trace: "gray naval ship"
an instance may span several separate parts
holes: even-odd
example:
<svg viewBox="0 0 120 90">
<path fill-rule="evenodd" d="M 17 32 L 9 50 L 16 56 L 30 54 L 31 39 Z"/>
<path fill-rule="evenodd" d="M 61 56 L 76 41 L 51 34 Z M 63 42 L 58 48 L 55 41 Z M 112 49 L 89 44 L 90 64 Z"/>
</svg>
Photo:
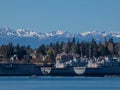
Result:
<svg viewBox="0 0 120 90">
<path fill-rule="evenodd" d="M 43 75 L 58 76 L 119 76 L 120 74 L 120 58 L 112 57 L 111 58 L 105 57 L 101 57 L 97 59 L 95 58 L 89 58 L 83 57 L 85 58 L 80 59 L 79 55 L 76 55 L 74 58 L 69 55 L 59 55 L 56 60 L 56 65 L 53 67 L 42 67 L 41 72 L 42 70 Z"/>
<path fill-rule="evenodd" d="M 0 76 L 34 76 L 32 75 L 37 76 L 102 76 L 120 75 L 120 58 L 116 58 L 112 57 L 113 58 L 102 57 L 97 59 L 95 58 L 89 58 L 83 57 L 85 58 L 80 58 L 80 56 L 76 54 L 76 55 L 62 54 L 58 54 L 56 58 L 56 64 L 54 65 L 48 65 L 34 64 L 25 64 L 9 63 L 0 63 Z"/>
</svg>

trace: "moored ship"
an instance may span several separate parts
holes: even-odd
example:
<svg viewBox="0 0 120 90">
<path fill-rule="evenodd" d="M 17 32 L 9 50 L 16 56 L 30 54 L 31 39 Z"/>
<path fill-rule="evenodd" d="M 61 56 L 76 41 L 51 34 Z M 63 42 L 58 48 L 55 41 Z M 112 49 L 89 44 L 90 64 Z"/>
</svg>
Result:
<svg viewBox="0 0 120 90">
<path fill-rule="evenodd" d="M 56 76 L 120 76 L 120 59 L 118 58 L 116 58 L 112 57 L 113 58 L 96 59 L 87 59 L 87 62 L 86 59 L 82 60 L 79 61 L 79 65 L 73 65 L 76 64 L 72 62 L 68 64 L 68 63 L 66 64 L 62 62 L 62 63 L 59 61 L 57 62 L 55 66 L 50 68 L 49 71 L 50 72 L 45 75 Z M 48 71 L 47 69 L 46 67 L 46 71 Z M 72 65 L 70 64 L 73 63 Z"/>
<path fill-rule="evenodd" d="M 91 58 L 93 59 L 83 58 L 81 60 L 79 56 L 73 57 L 70 56 L 72 55 L 67 55 L 67 53 L 64 57 L 64 55 L 60 56 L 62 58 L 57 58 L 56 60 L 56 64 L 54 65 L 49 65 L 33 64 L 27 64 L 11 63 L 0 63 L 0 76 L 33 76 L 31 75 L 40 76 L 110 76 L 114 75 L 115 76 L 119 76 L 120 74 L 120 59 L 118 58 L 112 58 L 96 59 Z"/>
</svg>

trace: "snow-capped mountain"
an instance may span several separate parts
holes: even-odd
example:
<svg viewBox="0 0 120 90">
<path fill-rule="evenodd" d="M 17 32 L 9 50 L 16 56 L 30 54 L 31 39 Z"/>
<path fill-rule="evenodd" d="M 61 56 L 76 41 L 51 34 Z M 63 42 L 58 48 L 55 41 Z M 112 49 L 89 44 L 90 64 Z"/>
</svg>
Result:
<svg viewBox="0 0 120 90">
<path fill-rule="evenodd" d="M 0 44 L 6 44 L 10 42 L 14 43 L 15 44 L 19 43 L 21 45 L 29 45 L 34 48 L 38 47 L 41 44 L 49 44 L 50 42 L 54 42 L 52 43 L 59 41 L 66 41 L 70 40 L 74 37 L 75 37 L 77 41 L 90 41 L 94 38 L 97 42 L 101 41 L 101 43 L 104 39 L 105 36 L 108 39 L 112 37 L 113 37 L 114 41 L 116 42 L 120 42 L 120 32 L 99 32 L 95 31 L 85 32 L 77 34 L 69 33 L 71 32 L 59 31 L 61 30 L 46 33 L 38 32 L 33 31 L 24 29 L 17 29 L 17 30 L 9 28 L 10 27 L 3 27 L 1 28 L 0 29 Z"/>
</svg>

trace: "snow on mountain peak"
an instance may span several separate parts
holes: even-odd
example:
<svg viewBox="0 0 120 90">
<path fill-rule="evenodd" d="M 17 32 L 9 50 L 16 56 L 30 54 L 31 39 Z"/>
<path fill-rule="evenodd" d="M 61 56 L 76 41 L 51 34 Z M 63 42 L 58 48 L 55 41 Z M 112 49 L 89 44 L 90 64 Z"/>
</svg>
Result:
<svg viewBox="0 0 120 90">
<path fill-rule="evenodd" d="M 41 37 L 39 36 L 41 35 L 36 32 L 28 30 L 22 29 L 18 29 L 16 32 L 18 36 L 23 37 L 35 37 L 33 36 Z"/>
<path fill-rule="evenodd" d="M 103 41 L 104 37 L 106 36 L 107 39 L 111 38 L 112 36 L 114 40 L 118 42 L 119 41 L 120 43 L 120 32 L 103 32 L 93 31 L 85 32 L 77 34 L 75 34 L 68 32 L 62 31 L 60 30 L 47 33 L 41 33 L 29 30 L 23 29 L 17 29 L 17 30 L 9 28 L 10 27 L 3 27 L 1 28 L 0 29 L 0 44 L 4 44 L 9 42 L 18 43 L 26 45 L 30 45 L 34 47 L 36 47 L 43 43 L 49 44 L 49 42 L 64 41 L 69 41 L 67 40 L 74 38 L 72 37 L 76 37 L 76 40 L 81 41 L 90 41 L 94 38 L 97 42 L 102 41 Z M 33 42 L 35 43 L 30 43 Z"/>
<path fill-rule="evenodd" d="M 120 32 L 116 32 L 112 33 L 113 38 L 114 37 L 116 37 L 120 38 Z"/>
<path fill-rule="evenodd" d="M 82 36 L 86 36 L 92 34 L 90 35 L 95 35 L 99 33 L 100 32 L 94 31 L 87 31 L 89 32 L 85 32 L 81 33 Z"/>
<path fill-rule="evenodd" d="M 45 33 L 47 37 L 48 36 L 53 36 L 60 35 L 64 34 L 64 31 L 58 30 L 59 31 L 54 31 L 49 33 Z"/>
<path fill-rule="evenodd" d="M 79 33 L 83 36 L 85 36 L 89 34 L 89 32 L 88 32 Z"/>
<path fill-rule="evenodd" d="M 23 29 L 17 29 L 16 32 L 18 36 L 20 36 L 24 35 L 25 30 Z"/>
<path fill-rule="evenodd" d="M 75 35 L 78 37 L 82 36 L 83 37 L 87 37 L 85 36 L 90 37 L 95 37 L 99 38 L 99 36 L 103 37 L 108 35 L 114 37 L 120 37 L 120 32 L 102 32 L 98 31 L 100 32 L 96 31 L 91 31 L 85 32 L 78 34 L 73 34 L 69 32 L 65 32 L 61 30 L 49 32 L 50 33 L 44 33 L 46 34 L 36 32 L 34 31 L 23 29 L 19 29 L 15 30 L 8 27 L 2 27 L 1 29 L 0 27 L 0 32 L 1 36 L 5 36 L 5 34 L 9 36 L 13 36 L 24 37 L 33 37 L 44 38 L 56 36 L 57 37 L 65 37 L 69 38 L 74 36 Z"/>
<path fill-rule="evenodd" d="M 10 34 L 10 36 L 15 35 L 11 32 L 7 32 L 8 37 Z"/>
<path fill-rule="evenodd" d="M 111 33 L 97 31 L 89 31 L 87 32 L 79 33 L 84 37 L 89 35 L 98 36 L 99 35 L 104 37 L 105 36 Z"/>
<path fill-rule="evenodd" d="M 55 33 L 58 35 L 60 35 L 64 33 L 64 31 L 61 31 L 59 30 Z"/>
</svg>

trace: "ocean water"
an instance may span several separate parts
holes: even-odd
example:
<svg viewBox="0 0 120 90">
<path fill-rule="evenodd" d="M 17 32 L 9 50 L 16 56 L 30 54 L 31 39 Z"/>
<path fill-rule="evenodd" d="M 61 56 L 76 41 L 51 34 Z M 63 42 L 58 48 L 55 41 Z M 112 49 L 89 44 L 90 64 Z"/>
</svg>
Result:
<svg viewBox="0 0 120 90">
<path fill-rule="evenodd" d="M 120 77 L 0 77 L 0 90 L 120 90 Z"/>
</svg>

